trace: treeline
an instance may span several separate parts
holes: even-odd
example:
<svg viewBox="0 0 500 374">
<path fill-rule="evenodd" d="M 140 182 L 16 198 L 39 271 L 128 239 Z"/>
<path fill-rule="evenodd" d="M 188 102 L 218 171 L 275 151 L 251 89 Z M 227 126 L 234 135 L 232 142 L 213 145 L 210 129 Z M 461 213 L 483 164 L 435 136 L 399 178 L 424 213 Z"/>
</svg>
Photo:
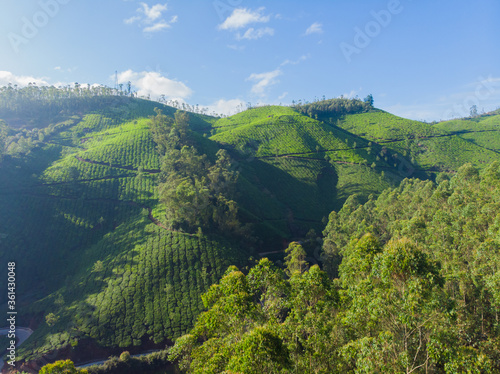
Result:
<svg viewBox="0 0 500 374">
<path fill-rule="evenodd" d="M 158 151 L 161 157 L 162 180 L 159 185 L 159 197 L 166 209 L 166 220 L 169 227 L 176 230 L 182 230 L 188 232 L 218 231 L 225 234 L 245 235 L 247 229 L 242 226 L 238 219 L 238 206 L 235 201 L 236 191 L 236 184 L 239 174 L 233 161 L 225 150 L 221 149 L 216 153 L 216 159 L 214 163 L 210 162 L 206 154 L 202 154 L 196 149 L 194 135 L 189 129 L 189 113 L 177 111 L 174 119 L 163 114 L 159 109 L 157 115 L 151 118 L 150 130 Z"/>
<path fill-rule="evenodd" d="M 246 274 L 231 266 L 219 283 L 212 286 L 202 298 L 206 309 L 199 317 L 191 332 L 178 339 L 169 354 L 188 373 L 242 372 L 248 373 L 500 373 L 500 163 L 493 163 L 482 174 L 467 164 L 451 179 L 442 178 L 437 185 L 431 181 L 405 180 L 401 185 L 362 205 L 350 198 L 339 213 L 332 213 L 324 235 L 324 270 L 305 262 L 306 253 L 299 243 L 292 243 L 288 249 L 284 271 L 264 258 Z"/>
<path fill-rule="evenodd" d="M 56 117 L 63 111 L 73 112 L 78 111 L 93 110 L 97 110 L 105 108 L 115 102 L 121 97 L 122 101 L 126 98 L 117 91 L 108 87 L 102 86 L 80 86 L 77 82 L 75 85 L 58 88 L 51 86 L 38 86 L 34 84 L 30 84 L 26 87 L 20 87 L 9 85 L 0 88 L 0 117 L 18 117 L 23 118 L 43 115 L 40 120 Z"/>
<path fill-rule="evenodd" d="M 299 103 L 297 104 L 293 103 L 292 107 L 302 113 L 315 118 L 324 116 L 333 117 L 331 116 L 338 117 L 349 114 L 363 113 L 373 109 L 373 99 L 372 95 L 368 95 L 363 101 L 357 98 L 353 99 L 345 98 L 343 97 L 319 101 L 303 104 Z"/>
</svg>

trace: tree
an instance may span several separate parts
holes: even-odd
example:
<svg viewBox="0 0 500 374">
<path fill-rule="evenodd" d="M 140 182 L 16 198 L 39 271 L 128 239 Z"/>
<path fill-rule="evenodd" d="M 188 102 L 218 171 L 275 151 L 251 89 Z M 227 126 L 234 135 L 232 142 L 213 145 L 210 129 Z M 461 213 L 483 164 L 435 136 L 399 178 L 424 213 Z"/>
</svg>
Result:
<svg viewBox="0 0 500 374">
<path fill-rule="evenodd" d="M 470 117 L 477 117 L 478 115 L 478 111 L 477 104 L 476 106 L 475 104 L 470 107 Z"/>
<path fill-rule="evenodd" d="M 247 276 L 250 291 L 254 298 L 254 301 L 259 303 L 263 311 L 270 320 L 281 321 L 286 313 L 288 305 L 284 300 L 289 291 L 289 286 L 285 279 L 285 274 L 283 270 L 278 268 L 268 258 L 262 258 L 249 272 Z"/>
<path fill-rule="evenodd" d="M 131 358 L 131 356 L 129 352 L 127 351 L 125 351 L 120 354 L 120 360 L 124 362 L 129 362 Z"/>
<path fill-rule="evenodd" d="M 430 357 L 427 349 L 433 335 L 438 330 L 446 325 L 444 313 L 446 302 L 442 292 L 444 281 L 440 274 L 440 266 L 426 255 L 417 244 L 406 238 L 392 240 L 381 250 L 380 245 L 372 235 L 367 234 L 346 252 L 340 268 L 340 277 L 349 301 L 346 313 L 346 320 L 359 338 L 351 341 L 343 347 L 343 356 L 361 372 L 398 372 L 411 373 L 429 364 Z"/>
<path fill-rule="evenodd" d="M 307 269 L 308 265 L 305 259 L 307 255 L 301 244 L 297 242 L 291 242 L 285 252 L 287 255 L 285 258 L 285 263 L 287 267 L 287 271 L 290 276 L 296 273 L 303 273 Z"/>
<path fill-rule="evenodd" d="M 374 101 L 372 94 L 367 95 L 364 99 L 364 103 L 368 104 L 371 107 L 373 107 Z"/>
<path fill-rule="evenodd" d="M 64 361 L 63 360 L 57 361 L 54 363 L 45 365 L 40 369 L 39 374 L 88 374 L 88 371 L 85 369 L 76 369 L 73 362 L 69 359 Z"/>
<path fill-rule="evenodd" d="M 292 368 L 291 362 L 288 351 L 281 338 L 273 331 L 265 327 L 257 327 L 243 337 L 243 338 L 234 348 L 234 353 L 228 363 L 227 368 L 229 372 L 235 372 L 249 374 L 274 373 L 280 373 L 284 370 Z"/>
<path fill-rule="evenodd" d="M 173 122 L 172 118 L 168 117 L 162 113 L 161 109 L 155 108 L 156 116 L 150 116 L 150 132 L 152 136 L 153 140 L 157 145 L 157 149 L 160 155 L 164 155 L 167 149 L 170 145 L 169 137 L 171 130 L 173 126 Z"/>
<path fill-rule="evenodd" d="M 48 326 L 52 327 L 53 326 L 58 322 L 59 318 L 59 317 L 54 314 L 54 313 L 50 313 L 45 316 L 45 320 Z"/>
</svg>

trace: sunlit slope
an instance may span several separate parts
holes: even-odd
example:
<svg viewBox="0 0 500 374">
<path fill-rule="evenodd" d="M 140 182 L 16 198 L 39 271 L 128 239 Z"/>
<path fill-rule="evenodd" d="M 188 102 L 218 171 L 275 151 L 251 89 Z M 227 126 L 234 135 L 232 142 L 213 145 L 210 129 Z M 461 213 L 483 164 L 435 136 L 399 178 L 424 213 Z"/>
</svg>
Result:
<svg viewBox="0 0 500 374">
<path fill-rule="evenodd" d="M 230 144 L 242 153 L 246 155 L 258 157 L 292 155 L 322 159 L 327 155 L 332 159 L 357 163 L 366 160 L 370 161 L 370 156 L 363 151 L 363 147 L 368 147 L 368 141 L 359 138 L 297 112 L 291 108 L 285 107 L 270 106 L 251 109 L 228 118 L 221 119 L 214 124 L 214 134 L 211 139 L 221 143 Z M 360 149 L 355 151 L 356 146 Z"/>
<path fill-rule="evenodd" d="M 257 252 L 280 250 L 289 240 L 301 240 L 312 227 L 319 233 L 324 229 L 324 219 L 333 210 L 338 210 L 350 195 L 357 194 L 365 200 L 408 176 L 430 177 L 428 171 L 455 170 L 464 162 L 483 163 L 498 156 L 495 135 L 500 126 L 496 116 L 434 125 L 408 120 L 378 110 L 357 114 L 308 116 L 288 107 L 271 106 L 251 109 L 227 118 L 218 119 L 190 113 L 191 143 L 212 161 L 220 148 L 226 149 L 234 160 L 239 172 L 237 200 L 242 223 L 251 225 L 255 241 L 236 243 L 230 239 L 205 233 L 194 235 L 166 230 L 164 223 L 164 207 L 159 200 L 157 185 L 161 181 L 160 160 L 149 132 L 148 118 L 158 106 L 168 115 L 173 115 L 176 109 L 142 100 L 130 100 L 127 104 L 85 112 L 68 113 L 50 123 L 45 137 L 27 154 L 6 157 L 0 166 L 0 258 L 2 262 L 15 261 L 18 265 L 19 324 L 34 327 L 35 332 L 19 352 L 20 358 L 34 358 L 53 350 L 72 346 L 77 350 L 83 341 L 107 347 L 147 346 L 166 343 L 188 329 L 201 309 L 199 296 L 209 285 L 218 280 L 229 264 L 245 265 L 250 255 L 257 256 Z M 3 304 L 6 295 L 0 295 Z"/>
<path fill-rule="evenodd" d="M 433 171 L 454 171 L 468 161 L 479 167 L 499 158 L 496 152 L 476 144 L 460 134 L 450 126 L 434 125 L 402 118 L 383 111 L 376 112 L 347 115 L 336 121 L 336 125 L 346 130 L 382 146 L 400 155 L 410 162 L 416 170 Z"/>
<path fill-rule="evenodd" d="M 441 122 L 435 125 L 436 128 L 455 133 L 461 138 L 471 142 L 476 145 L 485 149 L 497 152 L 500 152 L 500 111 L 496 111 L 491 113 L 474 118 L 461 119 L 449 121 Z"/>
</svg>

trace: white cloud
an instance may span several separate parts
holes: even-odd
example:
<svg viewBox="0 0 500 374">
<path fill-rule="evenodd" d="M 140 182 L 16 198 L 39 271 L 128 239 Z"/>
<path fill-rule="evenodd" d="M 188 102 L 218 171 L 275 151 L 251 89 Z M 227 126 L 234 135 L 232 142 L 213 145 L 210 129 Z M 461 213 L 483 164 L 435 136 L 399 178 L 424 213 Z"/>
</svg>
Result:
<svg viewBox="0 0 500 374">
<path fill-rule="evenodd" d="M 303 55 L 298 59 L 294 61 L 288 59 L 284 61 L 284 62 L 279 65 L 281 66 L 285 66 L 290 64 L 291 65 L 296 65 L 303 61 L 307 60 L 310 56 L 311 55 Z"/>
<path fill-rule="evenodd" d="M 229 99 L 231 100 L 220 99 L 212 104 L 207 106 L 209 110 L 209 113 L 216 112 L 214 113 L 221 114 L 232 115 L 246 108 L 245 102 L 239 99 Z"/>
<path fill-rule="evenodd" d="M 141 20 L 141 17 L 137 16 L 134 16 L 132 17 L 124 20 L 125 25 L 126 24 L 131 24 L 137 21 Z"/>
<path fill-rule="evenodd" d="M 237 39 L 239 40 L 244 39 L 253 40 L 258 39 L 266 35 L 270 35 L 270 36 L 274 35 L 274 29 L 273 29 L 269 27 L 264 27 L 266 28 L 253 29 L 255 28 L 249 28 L 243 35 L 237 34 Z"/>
<path fill-rule="evenodd" d="M 315 33 L 319 34 L 323 33 L 323 31 L 322 24 L 318 22 L 315 22 L 306 30 L 305 35 L 310 35 Z"/>
<path fill-rule="evenodd" d="M 32 76 L 16 75 L 8 71 L 0 71 L 0 86 L 6 86 L 9 84 L 16 85 L 20 87 L 28 86 L 29 83 L 35 83 L 39 86 L 48 86 L 51 84 L 44 78 L 37 78 Z"/>
<path fill-rule="evenodd" d="M 137 9 L 145 15 L 146 19 L 152 22 L 156 20 L 162 16 L 162 12 L 167 11 L 167 5 L 165 4 L 157 4 L 150 7 L 146 4 L 145 3 L 141 3 L 142 9 L 141 8 Z"/>
<path fill-rule="evenodd" d="M 352 89 L 351 91 L 347 93 L 343 93 L 342 96 L 346 98 L 351 98 L 349 99 L 355 98 L 362 89 L 361 87 L 359 90 Z"/>
<path fill-rule="evenodd" d="M 263 16 L 262 13 L 265 8 L 261 7 L 254 11 L 244 8 L 239 8 L 235 9 L 232 13 L 223 23 L 218 26 L 219 29 L 224 30 L 234 30 L 246 27 L 248 25 L 254 23 L 266 23 L 270 20 L 270 16 Z"/>
<path fill-rule="evenodd" d="M 282 75 L 282 71 L 280 69 L 276 69 L 276 70 L 268 72 L 262 73 L 254 73 L 250 75 L 247 80 L 258 82 L 252 86 L 251 92 L 255 94 L 262 95 L 264 94 L 266 89 L 271 86 L 279 82 L 276 78 L 281 75 Z"/>
<path fill-rule="evenodd" d="M 285 92 L 277 98 L 280 100 L 281 100 L 285 98 L 288 94 L 288 92 Z"/>
<path fill-rule="evenodd" d="M 188 97 L 192 94 L 192 90 L 183 83 L 178 81 L 167 78 L 156 72 L 149 72 L 145 71 L 141 72 L 135 72 L 129 69 L 129 70 L 122 72 L 118 74 L 118 83 L 126 84 L 129 80 L 137 90 L 139 96 L 146 96 L 150 95 L 153 99 L 165 94 L 167 99 L 183 99 Z"/>
<path fill-rule="evenodd" d="M 61 66 L 57 66 L 53 68 L 55 69 L 54 70 L 61 72 L 65 72 L 70 73 L 75 72 L 73 71 L 77 70 L 77 67 L 67 68 L 62 68 Z"/>
<path fill-rule="evenodd" d="M 278 76 L 283 75 L 283 70 L 282 72 L 281 67 L 288 65 L 296 65 L 306 60 L 311 56 L 308 55 L 302 55 L 296 60 L 291 60 L 287 59 L 280 64 L 278 68 L 272 71 L 261 73 L 253 73 L 245 80 L 257 82 L 251 87 L 251 92 L 258 95 L 263 96 L 266 94 L 266 90 L 270 87 L 278 83 L 279 83 Z M 285 92 L 277 98 L 280 100 L 284 98 L 288 95 L 288 92 Z"/>
<path fill-rule="evenodd" d="M 132 24 L 137 23 L 143 28 L 143 32 L 147 33 L 151 33 L 161 31 L 170 28 L 173 23 L 177 22 L 179 16 L 175 15 L 171 17 L 170 21 L 166 21 L 166 20 L 162 18 L 164 12 L 168 10 L 167 4 L 160 4 L 160 3 L 150 6 L 145 3 L 140 3 L 141 7 L 136 10 L 136 15 L 124 20 L 124 24 Z"/>
<path fill-rule="evenodd" d="M 151 26 L 148 26 L 143 29 L 143 32 L 147 33 L 151 32 L 155 32 L 163 30 L 171 27 L 172 26 L 164 21 L 159 21 L 161 22 L 156 23 Z"/>
</svg>

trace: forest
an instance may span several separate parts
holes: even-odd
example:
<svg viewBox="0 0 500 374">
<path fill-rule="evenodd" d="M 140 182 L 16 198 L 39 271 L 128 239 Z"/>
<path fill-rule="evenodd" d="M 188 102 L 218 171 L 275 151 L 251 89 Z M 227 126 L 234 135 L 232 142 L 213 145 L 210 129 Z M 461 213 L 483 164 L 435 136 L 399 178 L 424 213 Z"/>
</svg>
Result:
<svg viewBox="0 0 500 374">
<path fill-rule="evenodd" d="M 353 195 L 338 213 L 333 211 L 324 233 L 323 249 L 324 267 L 307 264 L 305 247 L 315 244 L 292 242 L 286 251 L 284 270 L 264 257 L 247 272 L 233 266 L 228 269 L 222 279 L 202 296 L 205 311 L 201 313 L 191 331 L 178 339 L 169 352 L 171 359 L 178 360 L 180 367 L 191 373 L 219 373 L 224 372 L 257 373 L 481 373 L 500 371 L 500 254 L 500 163 L 494 162 L 481 173 L 470 165 L 464 165 L 454 177 L 436 182 L 405 179 L 399 187 L 387 191 L 361 205 Z"/>
</svg>

